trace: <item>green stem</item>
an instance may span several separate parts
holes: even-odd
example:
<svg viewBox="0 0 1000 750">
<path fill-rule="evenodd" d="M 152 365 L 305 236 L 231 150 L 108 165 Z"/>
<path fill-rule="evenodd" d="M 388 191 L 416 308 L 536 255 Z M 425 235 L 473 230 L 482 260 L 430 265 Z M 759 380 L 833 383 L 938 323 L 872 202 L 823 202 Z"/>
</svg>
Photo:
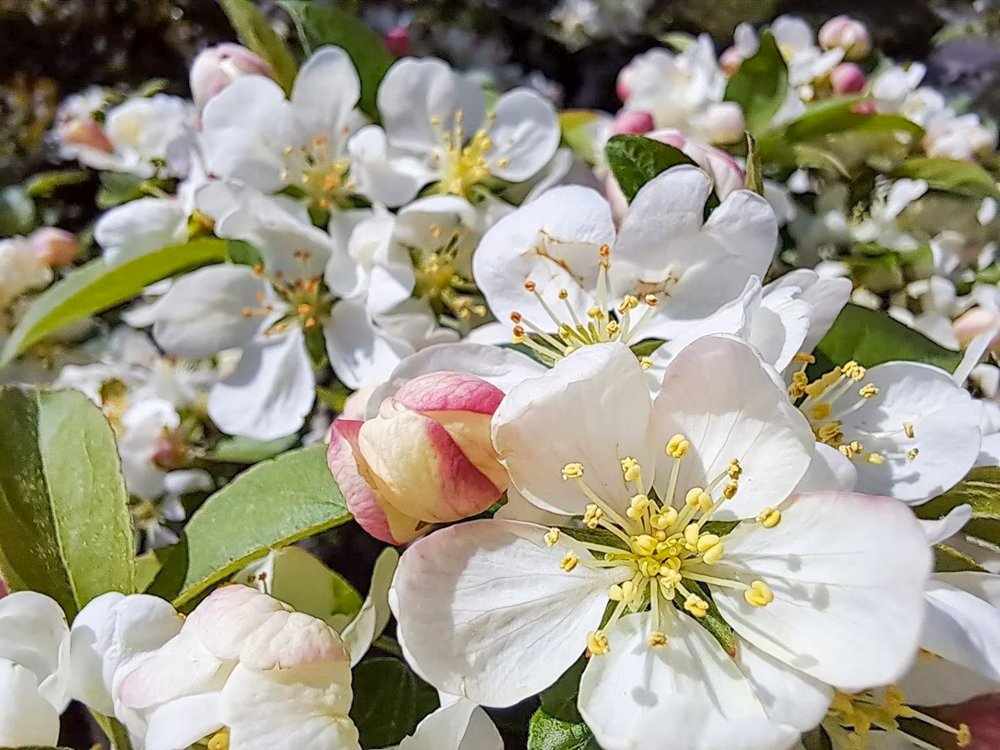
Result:
<svg viewBox="0 0 1000 750">
<path fill-rule="evenodd" d="M 128 734 L 124 726 L 114 718 L 105 716 L 95 711 L 91 710 L 90 712 L 97 723 L 101 728 L 109 739 L 111 743 L 112 750 L 133 750 Z"/>
<path fill-rule="evenodd" d="M 388 636 L 381 636 L 373 642 L 373 646 L 392 655 L 404 659 L 402 651 L 399 645 L 395 640 Z"/>
</svg>

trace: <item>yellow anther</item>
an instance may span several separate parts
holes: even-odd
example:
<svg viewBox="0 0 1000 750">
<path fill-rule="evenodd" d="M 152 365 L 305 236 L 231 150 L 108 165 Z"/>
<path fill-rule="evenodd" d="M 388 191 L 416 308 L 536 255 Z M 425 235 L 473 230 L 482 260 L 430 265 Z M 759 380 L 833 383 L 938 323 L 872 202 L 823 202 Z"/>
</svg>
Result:
<svg viewBox="0 0 1000 750">
<path fill-rule="evenodd" d="M 617 584 L 612 584 L 608 590 L 608 598 L 612 601 L 619 602 L 624 600 L 624 593 L 622 587 Z"/>
<path fill-rule="evenodd" d="M 602 631 L 598 630 L 587 634 L 587 647 L 591 654 L 597 656 L 605 654 L 610 650 L 607 638 Z"/>
<path fill-rule="evenodd" d="M 852 360 L 843 365 L 841 369 L 844 376 L 856 382 L 859 382 L 865 378 L 866 373 L 866 369 L 860 365 L 855 361 Z"/>
<path fill-rule="evenodd" d="M 650 647 L 656 648 L 665 647 L 668 643 L 668 638 L 665 634 L 658 632 L 654 632 L 650 634 L 648 641 Z"/>
<path fill-rule="evenodd" d="M 714 564 L 720 560 L 724 553 L 724 544 L 720 541 L 703 553 L 703 562 L 707 564 Z"/>
<path fill-rule="evenodd" d="M 797 352 L 793 357 L 793 361 L 802 364 L 811 364 L 815 363 L 816 359 L 814 355 L 804 352 Z"/>
<path fill-rule="evenodd" d="M 675 434 L 668 442 L 666 449 L 666 454 L 676 459 L 680 459 L 690 451 L 691 444 L 683 434 Z"/>
<path fill-rule="evenodd" d="M 869 383 L 863 387 L 859 390 L 859 395 L 866 399 L 871 398 L 878 395 L 879 390 L 873 383 Z"/>
<path fill-rule="evenodd" d="M 914 448 L 907 452 L 907 460 L 912 461 L 916 459 L 919 454 L 919 449 Z"/>
<path fill-rule="evenodd" d="M 620 330 L 619 324 L 615 321 L 609 321 L 607 325 L 607 330 L 609 335 L 613 336 L 618 334 Z"/>
<path fill-rule="evenodd" d="M 720 542 L 720 539 L 716 534 L 702 534 L 697 540 L 695 545 L 698 552 L 706 552 Z"/>
<path fill-rule="evenodd" d="M 813 405 L 811 409 L 811 415 L 814 420 L 826 420 L 832 415 L 832 408 L 830 404 L 826 402 L 818 402 Z"/>
<path fill-rule="evenodd" d="M 558 543 L 561 535 L 560 529 L 553 527 L 548 530 L 544 536 L 544 540 L 547 546 L 551 547 Z"/>
<path fill-rule="evenodd" d="M 652 359 L 648 356 L 644 356 L 639 359 L 640 366 L 643 370 L 647 370 L 651 368 L 654 363 Z"/>
<path fill-rule="evenodd" d="M 904 432 L 907 438 L 913 439 L 915 435 L 914 426 L 910 423 L 904 421 L 903 426 Z"/>
<path fill-rule="evenodd" d="M 632 295 L 626 295 L 618 307 L 618 311 L 622 314 L 630 310 L 637 308 L 639 303 L 637 298 Z"/>
<path fill-rule="evenodd" d="M 564 480 L 581 478 L 585 472 L 582 464 L 577 462 L 572 462 L 565 465 L 562 470 L 562 477 Z"/>
<path fill-rule="evenodd" d="M 630 457 L 626 457 L 621 460 L 621 465 L 625 480 L 628 482 L 637 482 L 641 481 L 641 468 L 637 460 Z"/>
<path fill-rule="evenodd" d="M 726 484 L 723 489 L 723 494 L 726 499 L 732 499 L 738 491 L 738 483 L 734 481 Z"/>
<path fill-rule="evenodd" d="M 635 536 L 631 540 L 631 545 L 636 554 L 644 556 L 650 556 L 654 554 L 658 542 L 653 536 L 646 534 Z"/>
<path fill-rule="evenodd" d="M 569 295 L 567 290 L 563 288 L 558 291 L 558 298 L 561 300 L 565 300 L 567 299 Z"/>
<path fill-rule="evenodd" d="M 598 320 L 605 317 L 606 313 L 598 307 L 595 306 L 588 309 L 587 314 L 588 317 L 595 320 Z"/>
<path fill-rule="evenodd" d="M 223 728 L 218 731 L 208 740 L 207 745 L 210 750 L 228 750 L 230 742 L 230 733 L 228 728 Z"/>
<path fill-rule="evenodd" d="M 809 383 L 808 378 L 804 372 L 798 371 L 794 373 L 793 372 L 792 381 L 788 388 L 789 395 L 793 400 L 797 400 L 805 395 L 805 388 Z"/>
<path fill-rule="evenodd" d="M 771 603 L 774 599 L 773 591 L 762 581 L 756 580 L 751 583 L 751 588 L 744 592 L 744 597 L 747 602 L 753 606 L 758 607 L 764 607 Z"/>
<path fill-rule="evenodd" d="M 640 493 L 632 497 L 630 502 L 630 506 L 626 511 L 628 517 L 638 521 L 643 515 L 650 505 L 650 501 L 648 496 Z"/>
<path fill-rule="evenodd" d="M 709 609 L 708 603 L 702 598 L 695 594 L 690 594 L 686 599 L 684 605 L 684 609 L 696 617 L 701 618 L 707 616 Z"/>
<path fill-rule="evenodd" d="M 659 304 L 659 300 L 655 295 L 651 294 L 644 295 L 644 300 L 647 305 L 651 307 L 655 307 Z"/>
<path fill-rule="evenodd" d="M 743 471 L 740 463 L 737 459 L 733 459 L 730 463 L 727 469 L 727 475 L 734 480 L 739 479 Z"/>
<path fill-rule="evenodd" d="M 560 568 L 566 572 L 571 572 L 579 564 L 580 558 L 573 552 L 571 551 L 566 553 L 560 564 Z"/>
<path fill-rule="evenodd" d="M 711 512 L 715 505 L 710 495 L 703 493 L 698 497 L 698 506 L 703 514 L 707 514 Z"/>
<path fill-rule="evenodd" d="M 586 510 L 583 519 L 584 524 L 591 529 L 596 529 L 604 515 L 605 515 L 603 510 L 593 503 L 586 506 Z"/>
<path fill-rule="evenodd" d="M 771 529 L 775 527 L 780 523 L 782 516 L 781 512 L 777 509 L 773 508 L 765 508 L 757 517 L 758 522 L 765 528 Z"/>
<path fill-rule="evenodd" d="M 693 487 L 685 494 L 685 501 L 686 505 L 693 506 L 698 505 L 700 496 L 705 493 L 703 488 L 699 487 Z"/>
<path fill-rule="evenodd" d="M 650 519 L 650 523 L 653 528 L 657 530 L 666 530 L 675 523 L 679 513 L 672 507 L 668 507 L 663 509 L 660 513 L 652 515 Z"/>
<path fill-rule="evenodd" d="M 530 279 L 525 281 L 524 286 L 525 290 L 529 292 L 534 292 L 536 289 L 536 283 Z"/>
<path fill-rule="evenodd" d="M 837 367 L 802 388 L 803 392 L 810 397 L 817 398 L 823 394 L 826 390 L 840 380 L 841 376 L 841 368 Z"/>
<path fill-rule="evenodd" d="M 637 562 L 637 566 L 640 573 L 647 578 L 652 578 L 659 574 L 661 565 L 654 557 L 648 556 L 640 558 Z"/>
<path fill-rule="evenodd" d="M 842 423 L 838 420 L 823 424 L 816 432 L 817 438 L 822 442 L 832 446 L 838 446 L 843 440 L 843 434 L 841 430 Z"/>
<path fill-rule="evenodd" d="M 971 731 L 968 725 L 964 723 L 960 723 L 958 729 L 955 739 L 959 748 L 965 748 L 971 746 L 972 736 Z"/>
<path fill-rule="evenodd" d="M 876 453 L 872 452 L 865 455 L 865 460 L 869 463 L 878 466 L 885 465 L 886 459 L 883 455 Z"/>
<path fill-rule="evenodd" d="M 690 547 L 695 548 L 697 544 L 700 534 L 700 526 L 696 523 L 692 523 L 685 528 L 683 533 L 685 541 Z"/>
<path fill-rule="evenodd" d="M 636 597 L 638 590 L 635 584 L 630 580 L 628 580 L 623 582 L 620 586 L 623 601 L 628 602 L 632 601 Z"/>
</svg>

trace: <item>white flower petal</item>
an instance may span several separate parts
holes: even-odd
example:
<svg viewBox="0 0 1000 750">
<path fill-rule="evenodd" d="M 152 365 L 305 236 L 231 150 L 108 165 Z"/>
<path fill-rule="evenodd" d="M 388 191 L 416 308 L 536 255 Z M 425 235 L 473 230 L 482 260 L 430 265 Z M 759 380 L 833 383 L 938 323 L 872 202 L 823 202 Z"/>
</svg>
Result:
<svg viewBox="0 0 1000 750">
<path fill-rule="evenodd" d="M 690 452 L 682 458 L 678 485 L 682 494 L 694 486 L 704 487 L 726 471 L 733 459 L 740 461 L 743 471 L 736 496 L 725 502 L 713 517 L 718 520 L 752 517 L 765 508 L 775 506 L 790 494 L 807 470 L 813 454 L 814 437 L 804 418 L 790 403 L 786 394 L 747 344 L 728 336 L 711 336 L 697 340 L 677 355 L 667 368 L 661 393 L 657 396 L 654 408 L 657 445 L 664 446 L 674 434 L 684 434 L 691 443 Z M 658 455 L 657 486 L 662 492 L 674 461 L 660 449 Z"/>
<path fill-rule="evenodd" d="M 810 321 L 808 333 L 801 345 L 804 352 L 811 352 L 830 328 L 849 299 L 851 291 L 850 279 L 844 278 L 821 278 L 815 271 L 808 269 L 796 269 L 768 284 L 764 290 L 765 297 L 783 288 L 794 287 L 799 290 L 799 297 L 810 305 L 809 317 Z"/>
<path fill-rule="evenodd" d="M 935 545 L 948 539 L 961 531 L 972 517 L 972 505 L 962 504 L 953 508 L 944 516 L 936 520 L 927 520 L 921 519 L 920 523 L 930 545 Z"/>
<path fill-rule="evenodd" d="M 422 187 L 433 179 L 434 173 L 421 161 L 405 154 L 391 154 L 386 134 L 379 126 L 371 125 L 361 129 L 348 141 L 347 148 L 352 160 L 351 176 L 358 186 L 358 191 L 374 201 L 393 207 L 407 204 L 415 198 Z"/>
<path fill-rule="evenodd" d="M 907 670 L 917 649 L 924 606 L 923 591 L 931 565 L 931 556 L 919 524 L 907 508 L 894 500 L 851 493 L 825 493 L 798 494 L 781 507 L 783 519 L 771 530 L 755 525 L 727 537 L 725 557 L 718 568 L 748 584 L 759 578 L 773 590 L 775 600 L 763 608 L 749 605 L 738 589 L 713 587 L 713 597 L 724 617 L 742 638 L 774 657 L 815 678 L 848 692 L 893 682 Z M 891 544 L 886 543 L 886 534 L 892 532 Z"/>
<path fill-rule="evenodd" d="M 664 338 L 674 335 L 680 326 L 710 315 L 720 306 L 738 297 L 751 275 L 763 278 L 771 259 L 777 238 L 777 221 L 771 208 L 764 198 L 746 190 L 733 191 L 704 221 L 705 202 L 712 190 L 712 181 L 704 171 L 692 166 L 678 166 L 670 169 L 646 183 L 635 197 L 623 222 L 611 259 L 612 289 L 619 295 L 656 293 L 661 301 L 644 334 Z"/>
<path fill-rule="evenodd" d="M 606 632 L 610 649 L 607 654 L 591 657 L 580 684 L 579 710 L 604 750 L 661 750 L 666 735 L 672 750 L 769 750 L 792 747 L 800 733 L 791 727 L 770 722 L 747 679 L 714 638 L 687 616 L 672 611 L 664 621 L 669 642 L 665 647 L 653 648 L 647 644 L 651 628 L 649 613 L 626 616 Z"/>
<path fill-rule="evenodd" d="M 6 659 L 32 671 L 36 677 L 38 690 L 60 712 L 65 709 L 68 700 L 69 678 L 69 631 L 63 611 L 55 601 L 47 596 L 33 591 L 19 591 L 0 598 L 0 659 Z"/>
<path fill-rule="evenodd" d="M 338 47 L 324 46 L 311 55 L 298 71 L 291 95 L 291 108 L 300 136 L 308 140 L 318 136 L 326 137 L 334 148 L 345 140 L 343 130 L 352 111 L 360 98 L 360 80 L 352 60 L 344 50 Z"/>
<path fill-rule="evenodd" d="M 556 152 L 560 139 L 560 129 L 554 107 L 548 100 L 533 90 L 521 87 L 502 95 L 495 105 L 495 118 L 489 130 L 489 136 L 494 146 L 487 155 L 493 174 L 510 182 L 521 182 L 529 179 L 545 167 Z"/>
<path fill-rule="evenodd" d="M 427 716 L 419 723 L 413 735 L 404 739 L 398 746 L 398 750 L 503 750 L 503 740 L 495 726 L 484 711 L 473 703 L 463 698 L 459 698 Z"/>
<path fill-rule="evenodd" d="M 350 651 L 352 666 L 356 665 L 368 650 L 374 640 L 381 636 L 390 619 L 391 613 L 388 602 L 388 594 L 400 555 L 393 548 L 387 548 L 377 558 L 373 570 L 369 592 L 362 605 L 361 609 L 341 634 Z"/>
<path fill-rule="evenodd" d="M 218 692 L 210 692 L 181 697 L 158 708 L 150 713 L 145 738 L 145 750 L 183 750 L 207 736 L 212 734 L 222 728 L 224 723 L 220 717 Z"/>
<path fill-rule="evenodd" d="M 99 218 L 94 229 L 94 239 L 103 249 L 102 257 L 106 263 L 113 264 L 124 262 L 154 251 L 174 245 L 183 244 L 187 236 L 187 223 L 188 213 L 179 200 L 148 197 L 138 199 L 110 209 Z"/>
<path fill-rule="evenodd" d="M 267 290 L 266 282 L 255 275 L 249 267 L 226 264 L 219 264 L 194 271 L 178 279 L 158 302 L 154 311 L 153 337 L 162 348 L 169 353 L 188 358 L 204 358 L 213 356 L 222 350 L 246 345 L 261 326 L 261 317 L 244 317 L 243 312 L 246 308 L 256 309 L 262 306 L 257 296 Z"/>
<path fill-rule="evenodd" d="M 1000 692 L 1000 683 L 984 678 L 978 670 L 970 669 L 954 662 L 929 655 L 920 655 L 907 675 L 899 681 L 898 685 L 909 704 L 917 706 L 929 706 L 952 705 L 963 703 L 976 697 Z M 911 750 L 912 746 L 904 747 L 900 750 Z"/>
<path fill-rule="evenodd" d="M 844 491 L 853 490 L 857 482 L 857 470 L 854 463 L 848 459 L 835 448 L 822 443 L 816 443 L 812 459 L 806 472 L 795 489 L 795 493 L 800 493 L 835 490 Z"/>
<path fill-rule="evenodd" d="M 638 460 L 650 479 L 655 455 L 654 438 L 648 428 L 652 407 L 642 370 L 634 354 L 621 343 L 588 346 L 559 361 L 549 373 L 516 386 L 503 400 L 493 416 L 493 442 L 500 459 L 506 466 L 514 485 L 532 503 L 550 512 L 582 515 L 590 501 L 575 481 L 563 479 L 561 471 L 568 463 L 582 463 L 585 483 L 603 500 L 622 513 L 636 490 L 624 481 L 621 460 L 629 456 Z"/>
<path fill-rule="evenodd" d="M 927 586 L 926 597 L 928 606 L 921 646 L 925 650 L 977 672 L 987 679 L 1000 683 L 1000 611 L 988 601 L 964 590 L 967 585 L 980 583 L 996 586 L 995 575 L 987 573 L 953 573 L 936 575 Z"/>
<path fill-rule="evenodd" d="M 301 428 L 315 401 L 315 380 L 301 329 L 296 327 L 285 333 L 246 347 L 235 371 L 227 379 L 213 386 L 208 399 L 208 413 L 217 426 L 227 434 L 240 435 L 266 441 L 293 434 Z"/>
<path fill-rule="evenodd" d="M 858 463 L 858 490 L 869 493 L 891 496 L 908 503 L 919 504 L 951 488 L 967 474 L 978 458 L 981 435 L 979 428 L 980 408 L 968 393 L 954 383 L 947 372 L 933 366 L 911 362 L 891 362 L 869 369 L 865 378 L 879 389 L 879 393 L 854 412 L 843 417 L 843 431 L 847 440 L 859 440 L 867 451 L 883 453 L 888 457 L 886 463 L 878 466 L 863 461 Z M 913 425 L 914 439 L 907 438 L 904 428 L 905 423 Z M 912 460 L 906 456 L 912 448 L 919 451 Z"/>
<path fill-rule="evenodd" d="M 0 694 L 3 698 L 0 702 L 0 746 L 11 748 L 30 746 L 53 747 L 57 744 L 60 726 L 59 713 L 39 692 L 37 678 L 33 671 L 0 657 Z"/>
<path fill-rule="evenodd" d="M 512 312 L 518 311 L 543 330 L 554 331 L 557 327 L 533 295 L 523 287 L 528 280 L 534 282 L 538 293 L 561 319 L 569 319 L 566 309 L 567 304 L 582 317 L 593 304 L 599 268 L 599 249 L 614 242 L 614 226 L 610 208 L 605 199 L 593 189 L 576 186 L 565 186 L 553 189 L 498 221 L 483 237 L 473 259 L 474 277 L 495 316 L 505 322 Z M 561 288 L 570 294 L 564 303 L 556 297 Z"/>
<path fill-rule="evenodd" d="M 544 545 L 545 528 L 509 521 L 479 520 L 445 528 L 415 542 L 402 556 L 389 601 L 399 623 L 399 635 L 414 669 L 435 687 L 487 706 L 508 706 L 537 693 L 556 680 L 584 652 L 587 633 L 597 628 L 607 602 L 607 587 L 630 576 L 628 569 L 592 570 L 581 563 L 569 573 L 559 568 L 566 549 Z M 581 550 L 582 561 L 589 554 Z"/>
<path fill-rule="evenodd" d="M 356 388 L 364 384 L 384 381 L 406 355 L 412 353 L 412 347 L 387 336 L 375 326 L 363 304 L 353 300 L 342 300 L 335 305 L 323 329 L 327 353 L 333 370 L 346 386 Z"/>
</svg>

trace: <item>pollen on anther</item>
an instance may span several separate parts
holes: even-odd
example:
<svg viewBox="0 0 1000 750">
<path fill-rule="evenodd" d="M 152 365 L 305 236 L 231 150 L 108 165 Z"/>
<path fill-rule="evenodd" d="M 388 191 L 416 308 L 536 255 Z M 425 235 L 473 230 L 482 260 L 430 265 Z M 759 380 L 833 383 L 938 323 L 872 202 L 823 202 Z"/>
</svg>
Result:
<svg viewBox="0 0 1000 750">
<path fill-rule="evenodd" d="M 580 560 L 579 556 L 571 551 L 565 555 L 560 563 L 560 568 L 566 572 L 570 572 L 576 568 Z"/>
<path fill-rule="evenodd" d="M 765 528 L 771 529 L 775 527 L 780 523 L 782 516 L 780 510 L 773 508 L 765 508 L 757 517 L 757 521 Z"/>
<path fill-rule="evenodd" d="M 913 439 L 915 435 L 914 426 L 910 423 L 904 421 L 903 426 L 904 432 L 907 438 Z"/>
<path fill-rule="evenodd" d="M 560 529 L 553 527 L 548 530 L 544 536 L 544 540 L 547 546 L 552 547 L 559 541 L 561 534 Z"/>
<path fill-rule="evenodd" d="M 581 478 L 584 473 L 583 465 L 577 462 L 572 462 L 565 465 L 562 470 L 562 476 L 564 480 L 571 479 Z"/>
<path fill-rule="evenodd" d="M 654 632 L 650 634 L 648 641 L 649 645 L 654 648 L 665 647 L 668 643 L 668 638 L 665 634 L 658 632 Z"/>
<path fill-rule="evenodd" d="M 599 656 L 605 654 L 610 650 L 607 638 L 601 631 L 595 631 L 587 634 L 587 645 L 588 649 L 592 655 Z"/>
</svg>

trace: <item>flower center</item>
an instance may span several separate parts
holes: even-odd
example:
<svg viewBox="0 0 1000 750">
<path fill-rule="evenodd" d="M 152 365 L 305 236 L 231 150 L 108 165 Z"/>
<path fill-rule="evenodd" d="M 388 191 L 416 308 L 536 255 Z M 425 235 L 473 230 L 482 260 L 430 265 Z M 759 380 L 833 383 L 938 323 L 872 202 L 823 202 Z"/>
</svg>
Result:
<svg viewBox="0 0 1000 750">
<path fill-rule="evenodd" d="M 920 750 L 940 750 L 937 746 L 909 734 L 901 729 L 897 719 L 913 719 L 953 735 L 959 748 L 969 747 L 972 738 L 968 725 L 962 723 L 956 728 L 918 711 L 906 704 L 903 694 L 896 685 L 884 688 L 849 695 L 836 690 L 827 719 L 822 723 L 829 733 L 846 734 L 851 747 L 860 750 L 868 750 L 871 746 L 871 734 L 873 729 L 893 734 Z"/>
<path fill-rule="evenodd" d="M 286 332 L 292 326 L 299 326 L 308 331 L 316 327 L 319 323 L 330 311 L 335 300 L 328 292 L 321 276 L 301 277 L 290 280 L 280 271 L 273 274 L 266 273 L 263 267 L 259 265 L 253 268 L 255 274 L 270 281 L 275 294 L 282 304 L 284 314 L 281 314 L 273 303 L 267 300 L 267 295 L 262 291 L 258 292 L 257 297 L 260 307 L 247 307 L 242 310 L 243 317 L 255 317 L 268 318 L 278 314 L 279 318 L 263 331 L 265 337 Z M 309 251 L 295 251 L 294 256 L 304 269 L 311 258 Z"/>
<path fill-rule="evenodd" d="M 633 457 L 620 459 L 625 483 L 636 491 L 623 515 L 596 494 L 584 479 L 584 466 L 571 462 L 562 468 L 563 480 L 576 482 L 589 501 L 582 522 L 588 529 L 604 531 L 608 544 L 575 538 L 572 529 L 551 528 L 544 536 L 547 546 L 561 544 L 570 548 L 559 565 L 568 572 L 580 565 L 596 568 L 624 568 L 631 572 L 631 578 L 609 587 L 608 599 L 616 605 L 603 628 L 588 634 L 587 645 L 591 653 L 598 656 L 610 650 L 605 632 L 625 614 L 651 610 L 652 626 L 648 641 L 651 647 L 663 647 L 669 642 L 663 624 L 669 607 L 685 611 L 699 620 L 709 619 L 727 629 L 707 592 L 713 586 L 740 589 L 749 605 L 766 607 L 775 597 L 764 581 L 740 582 L 728 571 L 714 567 L 725 555 L 725 539 L 733 527 L 728 524 L 708 525 L 714 512 L 737 493 L 743 468 L 735 458 L 724 471 L 705 486 L 688 488 L 682 494 L 678 486 L 680 467 L 691 446 L 685 435 L 672 436 L 665 449 L 673 462 L 663 502 L 658 501 L 655 491 L 644 483 L 642 468 Z M 773 528 L 781 522 L 781 512 L 769 507 L 756 520 L 764 528 Z M 587 550 L 595 557 L 583 559 L 576 551 Z"/>
<path fill-rule="evenodd" d="M 915 447 L 900 455 L 894 455 L 883 452 L 866 451 L 862 439 L 879 439 L 903 433 L 909 440 L 915 437 L 913 424 L 904 421 L 899 429 L 888 432 L 864 431 L 856 427 L 857 434 L 848 436 L 843 431 L 843 418 L 864 407 L 866 402 L 879 396 L 880 390 L 871 382 L 858 387 L 866 378 L 866 369 L 853 360 L 836 367 L 811 382 L 805 372 L 806 366 L 816 360 L 812 355 L 801 353 L 796 356 L 796 360 L 802 363 L 801 369 L 793 374 L 792 382 L 788 389 L 789 396 L 808 420 L 818 441 L 836 448 L 849 459 L 861 458 L 871 464 L 881 466 L 890 458 L 905 458 L 912 461 L 919 455 L 919 449 Z"/>
<path fill-rule="evenodd" d="M 444 228 L 435 224 L 428 229 L 435 241 L 443 243 L 430 250 L 415 246 L 407 246 L 414 267 L 415 281 L 414 296 L 429 300 L 439 313 L 448 312 L 463 323 L 474 317 L 485 317 L 488 311 L 477 288 L 471 279 L 460 273 L 458 259 L 463 243 L 470 231 L 464 227 L 455 227 L 446 238 Z"/>
<path fill-rule="evenodd" d="M 581 319 L 569 300 L 569 291 L 561 287 L 557 293 L 558 301 L 551 306 L 538 290 L 535 282 L 529 279 L 525 283 L 525 289 L 533 295 L 550 320 L 552 325 L 543 327 L 529 320 L 519 312 L 513 312 L 510 317 L 514 324 L 512 343 L 525 345 L 542 355 L 547 361 L 558 361 L 582 346 L 617 341 L 627 345 L 635 339 L 638 331 L 659 304 L 659 300 L 653 293 L 645 294 L 641 302 L 637 296 L 626 295 L 614 311 L 610 311 L 608 273 L 610 248 L 603 244 L 599 250 L 599 267 L 594 305 L 586 313 L 586 320 Z M 549 256 L 544 246 L 535 249 L 536 253 L 548 258 L 568 271 L 566 264 Z M 653 364 L 646 356 L 639 359 L 645 370 Z M 642 305 L 645 309 L 640 313 L 632 313 Z M 552 239 L 543 233 L 545 243 Z M 566 309 L 560 316 L 560 307 Z M 545 328 L 552 330 L 556 332 L 548 333 Z"/>
<path fill-rule="evenodd" d="M 441 149 L 431 155 L 431 166 L 441 170 L 442 176 L 439 185 L 440 192 L 463 196 L 468 196 L 474 186 L 491 176 L 491 167 L 486 155 L 495 148 L 488 131 L 495 117 L 493 111 L 487 114 L 487 127 L 478 129 L 469 139 L 463 127 L 464 113 L 460 110 L 455 112 L 451 129 L 444 128 L 440 117 L 435 116 L 430 119 L 430 124 L 438 133 Z M 502 167 L 507 166 L 507 159 L 502 159 L 497 162 Z"/>
<path fill-rule="evenodd" d="M 339 155 L 338 151 L 331 146 L 327 136 L 318 136 L 299 147 L 289 146 L 285 147 L 286 167 L 282 169 L 280 176 L 283 182 L 290 184 L 293 176 L 297 176 L 298 180 L 297 184 L 310 200 L 325 211 L 336 205 L 343 205 L 355 186 L 350 180 L 346 179 L 350 166 L 349 160 Z"/>
</svg>

